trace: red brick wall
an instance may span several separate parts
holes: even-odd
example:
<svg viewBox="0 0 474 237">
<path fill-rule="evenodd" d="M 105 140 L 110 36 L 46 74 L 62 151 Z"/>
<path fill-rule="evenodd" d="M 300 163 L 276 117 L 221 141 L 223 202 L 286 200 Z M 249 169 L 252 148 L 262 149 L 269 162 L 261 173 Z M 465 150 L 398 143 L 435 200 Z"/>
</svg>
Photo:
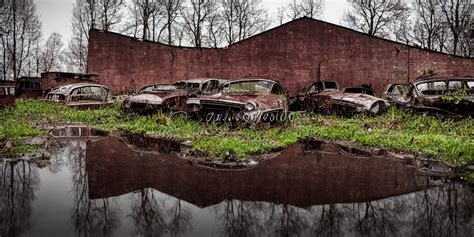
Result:
<svg viewBox="0 0 474 237">
<path fill-rule="evenodd" d="M 99 74 L 99 82 L 110 87 L 114 93 L 136 90 L 145 85 L 161 82 L 168 82 L 199 77 L 214 77 L 228 79 L 235 79 L 247 76 L 256 76 L 280 81 L 289 93 L 294 93 L 309 82 L 317 79 L 319 64 L 321 80 L 335 80 L 343 87 L 370 84 L 379 95 L 387 83 L 412 81 L 425 70 L 432 69 L 451 75 L 474 75 L 474 59 L 463 58 L 424 50 L 370 36 L 342 27 L 328 23 L 307 18 L 302 18 L 230 46 L 226 49 L 202 49 L 174 47 L 152 42 L 145 42 L 117 34 L 92 30 L 90 34 L 88 67 L 88 73 Z"/>
</svg>

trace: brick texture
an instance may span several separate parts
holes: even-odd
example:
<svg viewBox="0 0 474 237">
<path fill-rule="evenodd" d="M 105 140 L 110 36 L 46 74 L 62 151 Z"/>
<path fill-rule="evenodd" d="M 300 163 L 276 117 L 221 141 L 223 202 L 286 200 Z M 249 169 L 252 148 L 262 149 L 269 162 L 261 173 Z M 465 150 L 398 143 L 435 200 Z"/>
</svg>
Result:
<svg viewBox="0 0 474 237">
<path fill-rule="evenodd" d="M 426 70 L 434 69 L 444 74 L 461 76 L 474 75 L 474 59 L 454 56 L 425 50 L 371 36 L 329 23 L 308 18 L 301 18 L 222 49 L 202 49 L 170 46 L 159 43 L 144 41 L 114 33 L 92 30 L 90 34 L 88 66 L 88 73 L 98 74 L 100 83 L 107 85 L 116 94 L 137 90 L 148 84 L 172 82 L 196 77 L 214 77 L 226 79 L 236 79 L 248 76 L 276 80 L 282 83 L 289 93 L 295 93 L 310 82 L 319 79 L 337 81 L 341 87 L 356 86 L 363 84 L 371 85 L 377 94 L 380 94 L 388 83 L 412 81 Z"/>
</svg>

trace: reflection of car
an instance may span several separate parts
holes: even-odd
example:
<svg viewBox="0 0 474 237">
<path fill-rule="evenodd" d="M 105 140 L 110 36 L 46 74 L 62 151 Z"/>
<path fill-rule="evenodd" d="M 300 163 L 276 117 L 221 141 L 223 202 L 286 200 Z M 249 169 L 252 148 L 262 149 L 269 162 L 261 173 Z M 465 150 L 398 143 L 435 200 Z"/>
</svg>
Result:
<svg viewBox="0 0 474 237">
<path fill-rule="evenodd" d="M 366 113 L 372 115 L 379 115 L 386 111 L 390 106 L 385 100 L 367 94 L 359 93 L 342 92 L 338 90 L 338 86 L 336 82 L 332 81 L 318 81 L 310 84 L 305 92 L 293 98 L 294 108 L 304 108 L 304 110 L 319 113 L 327 114 L 350 115 L 357 113 Z"/>
<path fill-rule="evenodd" d="M 8 107 L 13 105 L 14 103 L 15 97 L 14 99 L 15 91 L 15 82 L 13 81 L 1 81 L 0 84 L 0 108 Z"/>
<path fill-rule="evenodd" d="M 288 108 L 288 103 L 285 90 L 278 82 L 264 79 L 244 79 L 240 80 L 230 81 L 221 85 L 217 94 L 206 96 L 199 98 L 192 98 L 188 99 L 188 112 L 208 122 L 236 122 L 243 121 L 248 124 L 256 124 L 260 122 L 278 122 L 286 119 Z"/>
<path fill-rule="evenodd" d="M 365 94 L 373 96 L 375 95 L 372 89 L 367 87 L 347 87 L 342 91 L 345 93 L 354 93 Z"/>
<path fill-rule="evenodd" d="M 114 104 L 110 90 L 105 86 L 97 84 L 80 83 L 63 86 L 52 90 L 46 95 L 45 99 L 48 101 L 62 103 L 70 107 L 81 108 L 98 108 L 106 106 L 109 106 Z"/>
<path fill-rule="evenodd" d="M 414 81 L 411 85 L 397 84 L 387 86 L 383 96 L 397 104 L 407 107 L 419 112 L 423 112 L 434 113 L 444 115 L 451 115 L 472 116 L 474 112 L 474 77 L 441 77 L 439 78 L 431 78 Z"/>
<path fill-rule="evenodd" d="M 189 96 L 194 96 L 202 94 L 211 94 L 216 93 L 219 86 L 224 80 L 221 80 L 213 78 L 200 78 L 196 79 L 185 80 L 172 84 L 157 84 L 143 87 L 139 92 L 139 94 L 125 99 L 122 105 L 122 111 L 135 113 L 146 114 L 153 113 L 159 111 L 171 112 L 178 111 L 185 111 L 186 107 L 186 101 Z"/>
</svg>

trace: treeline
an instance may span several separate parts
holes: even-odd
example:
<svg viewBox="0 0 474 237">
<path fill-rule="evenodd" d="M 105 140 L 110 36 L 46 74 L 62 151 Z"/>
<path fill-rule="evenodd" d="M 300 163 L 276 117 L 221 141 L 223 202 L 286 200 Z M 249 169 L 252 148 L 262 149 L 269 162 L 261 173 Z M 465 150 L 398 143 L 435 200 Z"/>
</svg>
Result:
<svg viewBox="0 0 474 237">
<path fill-rule="evenodd" d="M 0 50 L 2 78 L 13 79 L 25 75 L 36 75 L 43 71 L 63 70 L 87 72 L 87 49 L 89 29 L 93 28 L 101 30 L 116 32 L 145 40 L 154 41 L 179 46 L 208 47 L 214 48 L 227 46 L 273 27 L 304 16 L 321 19 L 324 8 L 324 0 L 292 0 L 286 5 L 279 8 L 273 13 L 263 7 L 261 0 L 76 0 L 73 7 L 71 24 L 73 35 L 65 48 L 60 34 L 53 33 L 42 41 L 41 27 L 33 0 L 10 0 L 3 4 L 0 10 L 0 26 L 1 46 Z M 345 12 L 340 24 L 369 34 L 390 39 L 432 50 L 464 56 L 472 55 L 469 27 L 473 22 L 471 14 L 473 6 L 470 0 L 348 0 L 349 8 Z"/>
</svg>

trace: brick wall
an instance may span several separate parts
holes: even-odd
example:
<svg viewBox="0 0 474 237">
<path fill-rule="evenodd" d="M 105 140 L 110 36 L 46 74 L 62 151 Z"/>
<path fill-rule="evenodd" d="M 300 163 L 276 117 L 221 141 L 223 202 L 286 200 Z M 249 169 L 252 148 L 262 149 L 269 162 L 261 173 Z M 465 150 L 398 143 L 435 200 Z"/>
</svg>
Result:
<svg viewBox="0 0 474 237">
<path fill-rule="evenodd" d="M 412 81 L 425 70 L 433 69 L 448 75 L 474 75 L 474 59 L 458 57 L 424 50 L 367 35 L 342 27 L 321 21 L 305 18 L 301 18 L 232 45 L 225 49 L 201 49 L 170 46 L 158 43 L 143 41 L 114 33 L 92 30 L 90 34 L 88 68 L 89 73 L 99 74 L 99 82 L 110 87 L 114 93 L 119 93 L 136 90 L 147 84 L 168 82 L 199 77 L 214 77 L 228 79 L 234 79 L 246 76 L 260 77 L 280 81 L 289 93 L 293 93 L 318 77 L 318 67 L 321 80 L 335 80 L 343 87 L 370 84 L 379 95 L 388 83 Z"/>
</svg>

